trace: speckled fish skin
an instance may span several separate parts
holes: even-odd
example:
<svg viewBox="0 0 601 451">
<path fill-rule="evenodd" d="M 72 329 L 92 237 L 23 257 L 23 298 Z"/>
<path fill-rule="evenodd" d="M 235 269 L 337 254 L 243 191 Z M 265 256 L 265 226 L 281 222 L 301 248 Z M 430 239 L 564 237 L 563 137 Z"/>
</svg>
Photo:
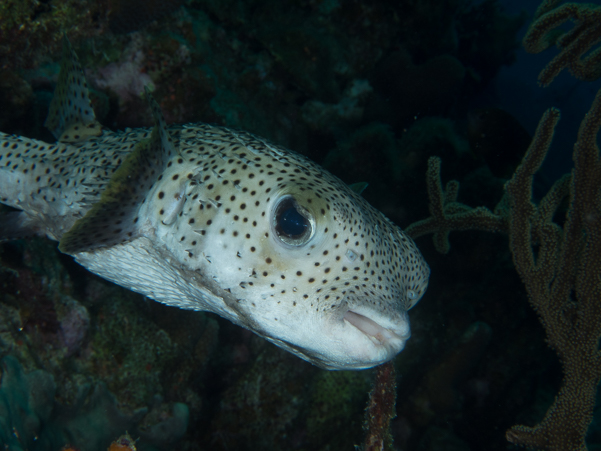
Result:
<svg viewBox="0 0 601 451">
<path fill-rule="evenodd" d="M 181 308 L 214 312 L 314 364 L 327 369 L 364 369 L 386 362 L 401 352 L 410 334 L 407 310 L 416 304 L 426 290 L 430 270 L 412 240 L 336 177 L 302 156 L 245 132 L 202 124 L 166 127 L 155 102 L 151 101 L 156 121 L 155 128 L 112 132 L 106 130 L 81 142 L 48 144 L 25 138 L 0 134 L 0 202 L 22 211 L 5 216 L 0 232 L 6 239 L 36 233 L 61 241 L 60 248 L 93 273 L 163 303 Z M 302 236 L 287 237 L 279 223 L 283 208 L 299 211 L 308 226 Z"/>
</svg>

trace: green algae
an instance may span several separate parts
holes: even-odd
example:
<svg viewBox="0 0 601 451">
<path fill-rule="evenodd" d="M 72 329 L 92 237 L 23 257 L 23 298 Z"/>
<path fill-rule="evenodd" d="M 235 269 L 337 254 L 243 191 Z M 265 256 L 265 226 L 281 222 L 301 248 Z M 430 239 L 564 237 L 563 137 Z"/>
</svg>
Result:
<svg viewBox="0 0 601 451">
<path fill-rule="evenodd" d="M 96 317 L 95 329 L 91 341 L 93 352 L 91 363 L 94 373 L 104 381 L 113 393 L 118 393 L 121 402 L 125 401 L 129 406 L 142 406 L 157 393 L 162 393 L 161 375 L 176 355 L 176 346 L 165 331 L 159 328 L 136 309 L 136 305 L 126 298 L 117 296 L 102 306 Z"/>
<path fill-rule="evenodd" d="M 362 418 L 359 414 L 365 405 L 370 385 L 370 378 L 372 371 L 359 372 L 347 371 L 338 371 L 334 372 L 320 371 L 313 382 L 307 421 L 307 432 L 311 442 L 315 445 L 315 449 L 353 449 L 353 445 L 360 443 L 363 437 L 362 425 Z"/>
<path fill-rule="evenodd" d="M 35 67 L 42 61 L 59 50 L 63 34 L 68 31 L 70 37 L 74 39 L 84 36 L 90 36 L 98 32 L 103 19 L 101 3 L 90 0 L 54 0 L 47 2 L 41 2 L 34 0 L 5 0 L 0 3 L 0 58 L 3 62 L 2 69 L 9 68 L 14 69 Z"/>
</svg>

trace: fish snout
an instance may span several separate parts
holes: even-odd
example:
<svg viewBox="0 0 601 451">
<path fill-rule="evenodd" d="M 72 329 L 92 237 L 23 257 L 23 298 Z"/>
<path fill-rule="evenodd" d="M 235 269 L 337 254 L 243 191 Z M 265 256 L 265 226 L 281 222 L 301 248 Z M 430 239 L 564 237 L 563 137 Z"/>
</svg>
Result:
<svg viewBox="0 0 601 451">
<path fill-rule="evenodd" d="M 405 345 L 411 334 L 408 315 L 406 311 L 382 312 L 370 307 L 358 306 L 343 306 L 338 312 L 336 321 L 338 325 L 333 327 L 332 331 L 337 338 L 333 339 L 338 343 L 341 352 L 345 355 L 346 367 L 341 369 L 360 369 L 372 367 L 386 362 L 392 359 L 404 349 Z"/>
</svg>

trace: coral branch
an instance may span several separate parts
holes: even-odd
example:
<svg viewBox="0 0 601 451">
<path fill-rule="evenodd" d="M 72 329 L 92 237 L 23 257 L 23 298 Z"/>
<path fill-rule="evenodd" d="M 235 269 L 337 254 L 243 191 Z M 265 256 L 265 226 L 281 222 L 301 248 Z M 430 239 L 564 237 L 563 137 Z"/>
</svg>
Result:
<svg viewBox="0 0 601 451">
<path fill-rule="evenodd" d="M 539 75 L 539 82 L 546 87 L 559 73 L 564 68 L 568 68 L 575 77 L 587 81 L 595 80 L 601 76 L 601 47 L 591 51 L 586 57 L 582 56 L 601 41 L 601 5 L 567 3 L 557 7 L 558 0 L 547 1 L 542 3 L 523 40 L 524 49 L 531 53 L 539 53 L 555 44 L 560 49 L 560 53 L 552 59 Z M 569 19 L 576 23 L 571 30 L 564 32 L 558 28 Z"/>
<path fill-rule="evenodd" d="M 430 204 L 429 208 L 431 216 L 425 219 L 413 223 L 406 228 L 405 232 L 414 239 L 421 236 L 432 233 L 435 247 L 440 253 L 446 254 L 451 249 L 448 237 L 451 231 L 472 230 L 478 230 L 494 232 L 501 232 L 507 229 L 506 221 L 503 217 L 494 214 L 485 207 L 472 208 L 456 201 L 460 184 L 454 180 L 447 183 L 446 190 L 443 191 L 440 179 L 440 172 L 441 160 L 437 157 L 431 157 L 428 161 L 428 167 L 426 179 Z"/>
<path fill-rule="evenodd" d="M 541 217 L 537 213 L 537 208 L 532 201 L 532 186 L 534 175 L 541 165 L 551 143 L 556 125 L 559 119 L 559 111 L 555 109 L 549 109 L 544 115 L 540 121 L 531 144 L 523 160 L 511 180 L 506 183 L 505 188 L 509 202 L 507 213 L 509 217 L 509 227 L 510 249 L 512 250 L 514 263 L 528 291 L 541 289 L 535 285 L 542 280 L 538 277 L 538 272 L 547 268 L 536 264 L 532 250 L 532 241 L 533 232 L 538 238 L 543 232 L 537 228 L 542 224 L 533 224 L 533 220 Z M 547 254 L 549 248 L 556 244 L 545 239 L 541 248 L 540 256 Z M 540 257 L 538 263 L 543 262 Z M 544 216 L 553 216 L 548 214 Z"/>
<path fill-rule="evenodd" d="M 376 377 L 373 389 L 370 394 L 370 398 L 366 411 L 366 426 L 367 432 L 364 450 L 371 451 L 392 450 L 392 437 L 390 433 L 390 422 L 396 415 L 395 409 L 396 395 L 396 379 L 394 366 L 392 361 L 377 367 Z"/>
</svg>

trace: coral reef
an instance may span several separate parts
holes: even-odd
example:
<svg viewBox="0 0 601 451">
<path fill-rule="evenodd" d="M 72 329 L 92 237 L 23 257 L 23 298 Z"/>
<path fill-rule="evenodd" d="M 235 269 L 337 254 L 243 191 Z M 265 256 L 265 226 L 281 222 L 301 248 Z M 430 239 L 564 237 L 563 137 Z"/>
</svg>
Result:
<svg viewBox="0 0 601 451">
<path fill-rule="evenodd" d="M 109 0 L 109 14 L 108 16 L 110 29 L 116 33 L 128 33 L 142 28 L 155 20 L 160 19 L 174 11 L 183 4 L 182 0 L 159 1 L 159 0 L 141 2 L 137 0 Z"/>
<path fill-rule="evenodd" d="M 118 96 L 119 102 L 124 104 L 143 94 L 145 85 L 151 89 L 155 89 L 150 76 L 144 72 L 144 64 L 145 56 L 143 50 L 143 38 L 140 34 L 136 34 L 129 43 L 122 53 L 119 62 L 113 62 L 104 67 L 98 69 L 98 73 L 93 79 L 97 88 L 102 89 L 109 89 Z"/>
<path fill-rule="evenodd" d="M 62 35 L 68 29 L 72 38 L 87 37 L 94 36 L 100 33 L 106 21 L 103 10 L 106 6 L 104 1 L 54 0 L 46 2 L 41 2 L 34 0 L 5 0 L 0 3 L 0 52 L 1 70 L 28 67 L 35 67 L 50 54 L 57 52 L 61 47 Z"/>
<path fill-rule="evenodd" d="M 42 450 L 58 449 L 68 442 L 80 450 L 99 451 L 105 449 L 114 437 L 128 430 L 140 436 L 142 445 L 168 450 L 185 432 L 190 418 L 187 404 L 170 402 L 162 397 L 163 388 L 160 380 L 172 358 L 179 358 L 184 364 L 188 355 L 183 350 L 178 353 L 166 333 L 132 310 L 129 293 L 117 294 L 114 288 L 103 282 L 86 282 L 77 276 L 85 273 L 65 259 L 66 266 L 61 264 L 54 246 L 42 240 L 32 240 L 22 253 L 5 246 L 3 256 L 1 309 L 0 354 L 5 355 L 0 396 L 6 406 L 0 414 L 1 424 L 6 426 L 1 432 L 0 442 L 4 444 L 17 443 L 25 450 Z M 97 297 L 113 300 L 111 305 L 95 304 Z M 83 297 L 85 304 L 77 300 L 87 290 L 95 294 Z M 198 407 L 193 396 L 189 396 L 190 405 Z M 9 259 L 19 255 L 23 256 L 21 260 Z M 11 395 L 3 398 L 2 389 Z"/>
<path fill-rule="evenodd" d="M 296 439 L 285 432 L 299 419 L 307 380 L 316 371 L 305 363 L 296 361 L 295 357 L 287 355 L 280 351 L 272 352 L 270 348 L 260 353 L 254 360 L 251 366 L 246 368 L 236 381 L 230 384 L 221 397 L 218 410 L 211 423 L 210 433 L 215 437 L 211 439 L 219 444 L 219 448 L 249 450 L 258 447 L 265 449 L 283 449 L 292 447 L 291 442 Z"/>
<path fill-rule="evenodd" d="M 8 449 L 17 451 L 31 449 L 38 440 L 42 443 L 52 443 L 51 435 L 47 436 L 44 432 L 44 424 L 50 420 L 53 409 L 53 400 L 56 387 L 53 378 L 46 372 L 39 370 L 25 375 L 21 366 L 13 356 L 6 356 L 1 360 L 2 378 L 0 386 L 0 442 Z"/>
</svg>

